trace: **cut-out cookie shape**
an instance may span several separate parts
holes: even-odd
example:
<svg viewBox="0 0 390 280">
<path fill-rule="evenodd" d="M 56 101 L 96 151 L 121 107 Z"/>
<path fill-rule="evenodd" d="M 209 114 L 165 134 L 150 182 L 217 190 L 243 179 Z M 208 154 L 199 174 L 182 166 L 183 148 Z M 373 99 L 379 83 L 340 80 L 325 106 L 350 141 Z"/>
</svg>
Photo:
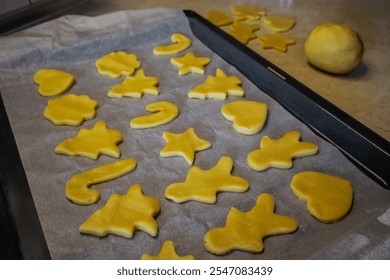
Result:
<svg viewBox="0 0 390 280">
<path fill-rule="evenodd" d="M 71 74 L 61 71 L 53 69 L 41 69 L 35 73 L 34 78 L 34 82 L 39 85 L 38 90 L 41 95 L 47 97 L 57 96 L 67 91 L 72 87 L 75 82 L 75 77 Z"/>
<path fill-rule="evenodd" d="M 292 162 L 293 158 L 302 157 L 316 154 L 318 150 L 318 146 L 312 143 L 300 141 L 300 135 L 299 131 L 291 131 L 282 136 L 281 138 L 274 140 L 267 136 L 264 136 L 261 140 L 259 150 L 255 150 L 250 153 L 247 158 L 247 162 L 250 168 L 256 171 L 261 171 L 271 167 L 283 169 L 287 169 L 292 167 Z"/>
<path fill-rule="evenodd" d="M 144 260 L 195 260 L 195 259 L 192 255 L 182 256 L 182 257 L 177 254 L 173 241 L 167 240 L 163 243 L 161 250 L 159 254 L 155 256 L 152 256 L 147 254 L 143 254 L 141 259 Z"/>
<path fill-rule="evenodd" d="M 206 17 L 206 19 L 210 21 L 212 23 L 217 26 L 224 26 L 228 25 L 232 23 L 232 19 L 228 16 L 225 14 L 218 11 L 208 11 Z"/>
<path fill-rule="evenodd" d="M 170 61 L 171 63 L 179 68 L 179 70 L 178 74 L 180 75 L 184 75 L 190 73 L 190 72 L 199 74 L 203 75 L 205 71 L 205 67 L 211 60 L 210 58 L 206 57 L 196 57 L 192 52 L 188 52 L 184 57 L 179 57 L 171 58 Z"/>
<path fill-rule="evenodd" d="M 135 69 L 137 69 L 142 64 L 138 60 L 136 55 L 127 53 L 123 51 L 113 52 L 106 55 L 98 59 L 95 64 L 99 73 L 102 75 L 107 75 L 112 78 L 117 78 L 123 75 L 130 75 L 134 73 Z"/>
<path fill-rule="evenodd" d="M 233 29 L 228 33 L 242 43 L 246 44 L 252 39 L 256 39 L 257 37 L 255 33 L 254 32 L 260 29 L 259 25 L 255 24 L 247 24 L 240 22 L 237 21 L 233 22 Z"/>
<path fill-rule="evenodd" d="M 301 200 L 305 202 L 309 213 L 322 223 L 329 223 L 337 221 L 341 219 L 347 215 L 352 205 L 353 199 L 353 189 L 351 184 L 348 180 L 319 172 L 309 171 L 299 173 L 294 176 L 290 184 L 290 186 L 294 194 Z"/>
<path fill-rule="evenodd" d="M 212 204 L 216 203 L 217 193 L 222 191 L 239 192 L 245 192 L 249 187 L 249 182 L 240 177 L 231 175 L 231 172 L 233 168 L 233 160 L 227 156 L 223 156 L 214 167 L 208 170 L 203 170 L 197 167 L 192 167 L 188 173 L 185 182 L 172 184 L 167 187 L 165 193 L 165 197 L 177 203 L 180 203 L 191 200 Z"/>
<path fill-rule="evenodd" d="M 66 184 L 66 188 L 65 193 L 67 198 L 73 202 L 80 205 L 87 205 L 95 203 L 98 201 L 100 196 L 99 191 L 89 188 L 89 186 L 101 183 L 112 180 L 131 172 L 135 169 L 137 164 L 134 159 L 129 158 L 124 160 L 117 161 L 113 163 L 103 165 L 87 171 L 78 174 L 72 177 Z"/>
<path fill-rule="evenodd" d="M 263 238 L 272 235 L 285 234 L 294 232 L 298 227 L 297 221 L 292 218 L 274 213 L 275 203 L 271 195 L 264 193 L 258 196 L 255 207 L 247 212 L 243 212 L 233 207 L 228 214 L 225 227 L 212 229 L 206 233 L 204 238 L 206 250 L 214 254 L 223 255 L 228 253 L 233 250 L 240 250 L 255 253 L 260 253 L 264 250 Z"/>
<path fill-rule="evenodd" d="M 120 148 L 116 145 L 122 142 L 122 134 L 117 130 L 111 130 L 107 129 L 105 121 L 98 121 L 92 129 L 88 129 L 82 128 L 79 132 L 76 137 L 68 139 L 60 143 L 55 149 L 55 153 L 73 156 L 81 156 L 96 160 L 101 154 L 103 154 L 117 158 L 121 157 L 120 156 Z"/>
<path fill-rule="evenodd" d="M 211 76 L 208 76 L 204 83 L 197 86 L 188 93 L 189 98 L 203 99 L 209 98 L 222 100 L 226 99 L 227 95 L 240 97 L 244 97 L 244 91 L 241 86 L 241 81 L 235 76 L 227 76 L 221 68 L 217 68 L 215 77 Z"/>
<path fill-rule="evenodd" d="M 179 111 L 178 107 L 174 104 L 166 101 L 159 101 L 147 105 L 145 110 L 154 114 L 143 116 L 133 118 L 130 122 L 130 127 L 136 129 L 140 129 L 156 127 L 170 122 L 174 119 L 179 115 Z"/>
<path fill-rule="evenodd" d="M 295 40 L 286 37 L 278 33 L 274 33 L 276 34 L 265 35 L 260 37 L 261 44 L 263 49 L 273 49 L 277 50 L 281 52 L 287 52 L 287 46 L 295 44 Z"/>
<path fill-rule="evenodd" d="M 191 46 L 191 40 L 182 34 L 178 33 L 176 33 L 171 36 L 171 41 L 174 43 L 170 45 L 160 46 L 155 47 L 153 50 L 154 55 L 166 55 L 175 54 L 185 50 L 186 49 Z"/>
<path fill-rule="evenodd" d="M 267 118 L 267 105 L 264 103 L 253 101 L 239 100 L 228 103 L 222 106 L 221 111 L 223 116 L 228 120 L 233 122 L 233 128 L 238 132 L 247 135 L 252 135 L 258 133 L 263 127 Z"/>
<path fill-rule="evenodd" d="M 108 96 L 118 98 L 127 97 L 138 98 L 142 98 L 143 94 L 147 94 L 157 96 L 159 93 L 157 86 L 158 84 L 158 78 L 150 76 L 145 76 L 144 72 L 143 70 L 139 70 L 134 77 L 126 77 L 124 81 L 120 84 L 115 86 L 108 92 Z"/>
<path fill-rule="evenodd" d="M 248 5 L 244 5 L 234 4 L 230 6 L 233 14 L 237 20 L 256 20 L 260 19 L 261 16 L 265 15 L 265 12 L 257 9 L 256 7 Z"/>
<path fill-rule="evenodd" d="M 295 24 L 295 20 L 286 17 L 280 16 L 264 16 L 266 17 L 262 17 L 262 21 L 265 26 L 272 32 L 285 32 L 291 29 Z"/>
<path fill-rule="evenodd" d="M 97 101 L 91 99 L 86 95 L 82 95 L 80 96 L 71 93 L 56 99 L 49 100 L 47 106 L 44 111 L 44 117 L 56 125 L 62 125 L 79 126 L 86 120 L 93 119 L 96 115 L 96 109 L 98 105 Z"/>
<path fill-rule="evenodd" d="M 196 152 L 205 150 L 211 147 L 211 143 L 209 141 L 201 139 L 197 136 L 193 128 L 189 128 L 184 132 L 180 134 L 176 134 L 168 132 L 163 132 L 163 137 L 167 144 L 160 152 L 160 156 L 163 157 L 182 156 L 190 166 L 193 164 Z"/>
<path fill-rule="evenodd" d="M 145 232 L 152 236 L 157 236 L 158 225 L 154 218 L 160 213 L 160 206 L 156 198 L 144 196 L 140 185 L 136 184 L 129 188 L 125 195 L 112 194 L 105 206 L 94 213 L 79 227 L 79 231 L 85 234 L 89 234 L 101 237 L 112 234 L 128 238 L 132 238 L 136 230 L 140 230 Z"/>
</svg>

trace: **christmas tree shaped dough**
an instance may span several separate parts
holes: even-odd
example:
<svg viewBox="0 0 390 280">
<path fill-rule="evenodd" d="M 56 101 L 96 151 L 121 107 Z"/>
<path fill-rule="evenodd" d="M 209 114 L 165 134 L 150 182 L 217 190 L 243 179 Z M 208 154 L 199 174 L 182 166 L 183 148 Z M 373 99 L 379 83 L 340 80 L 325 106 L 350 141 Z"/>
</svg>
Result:
<svg viewBox="0 0 390 280">
<path fill-rule="evenodd" d="M 256 7 L 248 5 L 244 5 L 234 4 L 230 6 L 233 13 L 233 14 L 237 20 L 256 20 L 260 19 L 261 16 L 265 15 L 265 12 L 257 9 Z"/>
<path fill-rule="evenodd" d="M 271 32 L 285 32 L 291 29 L 295 24 L 295 20 L 286 17 L 280 16 L 266 16 L 262 18 L 262 21 L 267 27 Z"/>
<path fill-rule="evenodd" d="M 273 49 L 277 50 L 281 52 L 287 52 L 287 46 L 295 44 L 295 40 L 286 37 L 278 33 L 274 33 L 276 34 L 265 35 L 260 37 L 261 44 L 263 49 Z"/>
<path fill-rule="evenodd" d="M 208 11 L 206 17 L 207 21 L 208 20 L 212 23 L 217 26 L 223 26 L 228 25 L 232 23 L 232 19 L 228 16 L 225 14 L 218 11 Z"/>
<path fill-rule="evenodd" d="M 141 129 L 154 127 L 168 123 L 177 117 L 179 113 L 179 109 L 175 104 L 165 101 L 159 101 L 147 105 L 146 108 L 147 111 L 153 113 L 152 115 L 141 116 L 133 118 L 130 122 L 130 127 L 136 129 Z"/>
<path fill-rule="evenodd" d="M 47 97 L 57 96 L 65 92 L 71 88 L 75 82 L 75 77 L 71 74 L 61 71 L 53 69 L 41 69 L 35 73 L 34 78 L 34 82 L 39 85 L 38 90 L 41 95 Z"/>
<path fill-rule="evenodd" d="M 156 55 L 166 55 L 175 54 L 185 50 L 186 49 L 191 46 L 191 40 L 182 34 L 178 33 L 176 33 L 171 36 L 171 40 L 173 44 L 162 46 L 158 46 L 153 49 L 153 53 Z"/>
<path fill-rule="evenodd" d="M 140 259 L 145 260 L 195 260 L 195 258 L 191 255 L 184 256 L 182 257 L 177 254 L 176 251 L 173 241 L 167 240 L 163 243 L 161 250 L 159 254 L 155 256 L 151 256 L 147 254 L 143 254 L 142 258 Z"/>
<path fill-rule="evenodd" d="M 159 92 L 156 86 L 158 85 L 158 78 L 154 77 L 145 76 L 144 72 L 143 70 L 139 70 L 134 77 L 126 77 L 122 84 L 117 85 L 112 88 L 108 93 L 108 97 L 113 97 L 120 98 L 125 97 L 142 98 L 143 94 L 147 94 L 157 96 Z"/>
<path fill-rule="evenodd" d="M 211 60 L 210 58 L 206 57 L 196 57 L 192 52 L 188 52 L 184 57 L 179 57 L 171 58 L 171 63 L 179 68 L 179 70 L 178 74 L 180 75 L 184 75 L 190 73 L 190 72 L 199 74 L 203 75 L 205 71 L 205 67 Z"/>
<path fill-rule="evenodd" d="M 257 37 L 254 32 L 258 30 L 260 28 L 259 25 L 255 24 L 247 24 L 240 22 L 237 21 L 233 22 L 233 29 L 228 33 L 242 43 L 246 44 L 252 39 L 256 39 Z"/>
<path fill-rule="evenodd" d="M 117 78 L 123 75 L 129 75 L 133 74 L 135 70 L 141 65 L 137 58 L 135 54 L 129 54 L 123 51 L 113 52 L 106 55 L 98 59 L 95 64 L 99 73 L 102 75 L 107 75 L 112 78 Z"/>
</svg>

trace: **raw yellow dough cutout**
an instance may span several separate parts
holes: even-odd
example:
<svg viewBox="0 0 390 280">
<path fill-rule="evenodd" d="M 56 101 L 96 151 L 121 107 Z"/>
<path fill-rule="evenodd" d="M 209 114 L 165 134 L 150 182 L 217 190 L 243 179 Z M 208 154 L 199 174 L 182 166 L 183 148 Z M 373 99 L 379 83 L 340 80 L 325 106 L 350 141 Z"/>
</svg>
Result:
<svg viewBox="0 0 390 280">
<path fill-rule="evenodd" d="M 44 111 L 44 117 L 56 125 L 62 125 L 79 126 L 86 120 L 93 119 L 96 115 L 96 109 L 98 105 L 97 101 L 91 99 L 86 95 L 76 95 L 70 93 L 59 98 L 50 100 L 49 99 L 48 104 Z"/>
<path fill-rule="evenodd" d="M 191 200 L 212 204 L 216 203 L 217 193 L 222 191 L 237 192 L 245 192 L 249 187 L 249 182 L 240 177 L 231 175 L 233 167 L 233 160 L 227 156 L 223 156 L 215 166 L 208 170 L 203 170 L 198 167 L 192 167 L 188 173 L 185 182 L 171 184 L 166 188 L 165 197 L 177 203 L 180 203 Z"/>
<path fill-rule="evenodd" d="M 138 60 L 136 55 L 127 53 L 123 51 L 113 52 L 106 55 L 98 59 L 95 64 L 99 73 L 102 75 L 107 75 L 112 78 L 118 78 L 123 75 L 130 75 L 134 73 L 135 69 L 137 69 L 142 64 Z"/>
<path fill-rule="evenodd" d="M 68 139 L 60 143 L 55 149 L 55 153 L 67 155 L 72 156 L 81 156 L 96 160 L 101 154 L 103 154 L 117 158 L 121 157 L 120 156 L 120 148 L 116 145 L 122 142 L 122 134 L 117 130 L 111 130 L 107 129 L 105 122 L 101 120 L 96 123 L 92 129 L 88 129 L 82 128 L 79 132 L 76 137 Z"/>
<path fill-rule="evenodd" d="M 293 28 L 295 24 L 295 20 L 286 17 L 280 16 L 265 16 L 261 18 L 263 23 L 271 32 L 284 32 L 288 31 L 292 28 Z"/>
<path fill-rule="evenodd" d="M 255 6 L 245 5 L 233 4 L 232 6 L 231 4 L 231 9 L 235 18 L 238 20 L 259 20 L 261 16 L 265 16 L 265 12 L 261 10 L 258 10 Z"/>
<path fill-rule="evenodd" d="M 182 34 L 178 33 L 176 33 L 171 36 L 171 41 L 174 43 L 170 45 L 160 46 L 155 47 L 153 50 L 154 55 L 166 55 L 175 54 L 185 50 L 186 49 L 191 46 L 191 40 Z"/>
<path fill-rule="evenodd" d="M 290 186 L 294 194 L 301 200 L 305 202 L 309 213 L 322 223 L 331 223 L 341 219 L 347 215 L 352 205 L 353 199 L 353 189 L 351 184 L 348 180 L 319 172 L 309 171 L 299 173 L 294 176 L 290 184 Z"/>
<path fill-rule="evenodd" d="M 140 230 L 145 232 L 152 236 L 156 236 L 158 231 L 158 225 L 154 218 L 160 213 L 160 206 L 157 199 L 143 195 L 142 190 L 140 185 L 136 184 L 129 188 L 125 195 L 112 194 L 105 206 L 94 213 L 79 227 L 79 231 L 85 234 L 89 234 L 101 237 L 112 234 L 128 238 L 132 238 L 136 230 Z"/>
<path fill-rule="evenodd" d="M 204 83 L 197 86 L 188 93 L 189 98 L 202 99 L 210 98 L 214 99 L 225 100 L 227 95 L 240 97 L 244 97 L 244 91 L 241 86 L 241 81 L 235 76 L 227 76 L 221 68 L 217 68 L 215 77 L 211 76 L 208 76 Z"/>
<path fill-rule="evenodd" d="M 155 256 L 152 256 L 147 254 L 143 254 L 141 259 L 144 260 L 195 260 L 195 259 L 192 255 L 182 256 L 182 257 L 177 254 L 173 241 L 167 240 L 163 243 L 161 250 L 159 254 Z"/>
<path fill-rule="evenodd" d="M 257 37 L 255 33 L 254 32 L 258 30 L 260 28 L 258 24 L 247 24 L 240 22 L 237 21 L 233 22 L 233 27 L 231 31 L 228 33 L 239 41 L 244 44 L 246 44 L 252 39 L 256 39 Z"/>
<path fill-rule="evenodd" d="M 250 168 L 256 171 L 261 171 L 271 167 L 283 169 L 287 169 L 292 167 L 292 162 L 293 158 L 302 157 L 316 154 L 318 150 L 318 146 L 312 143 L 300 141 L 300 135 L 299 131 L 290 131 L 278 139 L 274 140 L 267 136 L 264 136 L 261 140 L 259 150 L 255 150 L 248 154 L 247 162 Z"/>
<path fill-rule="evenodd" d="M 158 78 L 150 76 L 145 76 L 144 71 L 139 69 L 134 77 L 126 77 L 124 81 L 120 84 L 113 87 L 108 93 L 108 97 L 118 98 L 127 97 L 138 98 L 142 98 L 143 94 L 146 94 L 156 96 L 159 94 L 158 88 L 155 86 L 158 86 Z"/>
<path fill-rule="evenodd" d="M 252 135 L 258 133 L 263 127 L 266 121 L 267 117 L 267 105 L 264 103 L 253 101 L 242 100 L 238 100 L 229 103 L 222 106 L 221 111 L 222 115 L 228 120 L 233 122 L 233 128 L 238 132 L 247 135 Z"/>
<path fill-rule="evenodd" d="M 268 194 L 264 193 L 258 196 L 255 206 L 249 212 L 243 212 L 233 207 L 227 215 L 226 224 L 224 227 L 212 229 L 205 234 L 204 241 L 205 247 L 208 252 L 218 255 L 223 255 L 235 250 L 240 250 L 255 253 L 261 253 L 264 248 L 263 240 L 265 236 L 292 233 L 299 227 L 297 221 L 292 218 L 274 213 L 275 205 L 273 197 Z"/>
<path fill-rule="evenodd" d="M 34 78 L 34 82 L 39 85 L 38 90 L 41 95 L 47 97 L 57 96 L 67 91 L 72 87 L 75 82 L 75 77 L 71 74 L 61 71 L 53 69 L 41 69 L 35 73 Z"/>
<path fill-rule="evenodd" d="M 205 67 L 211 60 L 210 58 L 206 57 L 196 57 L 192 52 L 188 52 L 184 57 L 179 57 L 171 58 L 170 61 L 171 63 L 179 68 L 179 72 L 177 73 L 181 76 L 189 73 L 195 73 L 203 75 L 205 72 Z"/>
<path fill-rule="evenodd" d="M 201 139 L 197 136 L 193 128 L 190 128 L 183 132 L 184 133 L 177 134 L 166 132 L 163 133 L 163 137 L 166 142 L 166 146 L 160 151 L 160 156 L 163 157 L 182 156 L 190 166 L 193 164 L 196 152 L 205 150 L 211 147 L 211 143 L 209 141 Z"/>
<path fill-rule="evenodd" d="M 151 103 L 146 106 L 146 111 L 153 113 L 153 114 L 133 118 L 130 122 L 130 127 L 136 129 L 140 129 L 156 127 L 170 122 L 174 119 L 179 115 L 179 111 L 178 107 L 174 104 L 166 101 L 159 101 L 157 102 Z"/>
<path fill-rule="evenodd" d="M 290 38 L 288 38 L 278 33 L 274 33 L 276 34 L 265 35 L 260 37 L 261 44 L 263 49 L 273 49 L 277 50 L 281 52 L 287 52 L 287 46 L 296 44 L 294 40 Z"/>
<path fill-rule="evenodd" d="M 100 196 L 99 191 L 89 188 L 89 186 L 101 183 L 112 180 L 131 172 L 135 169 L 137 164 L 134 159 L 129 158 L 100 166 L 95 168 L 78 174 L 74 176 L 66 183 L 66 187 L 65 192 L 67 198 L 73 202 L 80 205 L 87 205 L 95 203 L 98 201 Z"/>
<path fill-rule="evenodd" d="M 206 17 L 206 19 L 210 21 L 212 23 L 217 26 L 224 26 L 228 25 L 232 23 L 232 19 L 228 16 L 225 14 L 218 11 L 208 11 Z"/>
</svg>

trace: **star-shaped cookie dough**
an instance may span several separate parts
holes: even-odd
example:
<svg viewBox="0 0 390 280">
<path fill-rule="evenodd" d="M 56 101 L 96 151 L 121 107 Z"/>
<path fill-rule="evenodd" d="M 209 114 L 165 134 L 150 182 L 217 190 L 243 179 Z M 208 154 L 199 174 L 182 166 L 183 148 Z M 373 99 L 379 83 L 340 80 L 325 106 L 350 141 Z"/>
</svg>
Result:
<svg viewBox="0 0 390 280">
<path fill-rule="evenodd" d="M 224 26 L 228 25 L 232 23 L 232 19 L 228 16 L 225 14 L 218 11 L 208 11 L 206 17 L 206 19 L 210 21 L 212 23 L 217 26 Z"/>
<path fill-rule="evenodd" d="M 57 154 L 61 154 L 73 156 L 81 156 L 96 160 L 101 154 L 103 154 L 117 158 L 121 157 L 120 156 L 120 148 L 116 145 L 122 142 L 122 134 L 117 130 L 111 130 L 107 129 L 105 122 L 101 120 L 96 123 L 92 129 L 88 129 L 82 128 L 79 132 L 76 137 L 68 139 L 62 142 L 54 149 Z"/>
<path fill-rule="evenodd" d="M 263 240 L 266 236 L 290 233 L 295 231 L 298 227 L 297 221 L 292 218 L 274 213 L 275 203 L 271 195 L 264 193 L 258 196 L 255 207 L 247 212 L 243 212 L 233 207 L 228 214 L 225 227 L 212 229 L 205 234 L 204 241 L 206 250 L 214 254 L 223 255 L 228 253 L 233 250 L 240 250 L 255 253 L 261 253 L 264 248 Z"/>
<path fill-rule="evenodd" d="M 145 232 L 152 236 L 157 236 L 158 225 L 154 218 L 160 213 L 160 207 L 157 199 L 143 195 L 142 190 L 140 185 L 136 184 L 129 188 L 127 193 L 124 195 L 112 194 L 105 206 L 94 213 L 78 228 L 81 233 L 95 235 L 101 237 L 112 234 L 128 238 L 132 238 L 136 230 L 140 230 Z"/>
<path fill-rule="evenodd" d="M 150 76 L 145 76 L 144 71 L 139 69 L 134 77 L 126 77 L 122 84 L 117 85 L 112 88 L 108 93 L 108 97 L 113 97 L 120 98 L 125 97 L 142 98 L 143 94 L 147 94 L 157 96 L 159 93 L 157 86 L 158 86 L 158 78 Z"/>
<path fill-rule="evenodd" d="M 135 54 L 129 54 L 123 51 L 113 52 L 106 55 L 98 59 L 95 64 L 99 73 L 102 75 L 107 75 L 112 78 L 117 78 L 123 75 L 129 75 L 133 74 L 135 70 L 141 65 L 137 58 Z"/>
<path fill-rule="evenodd" d="M 235 76 L 227 76 L 221 68 L 217 68 L 215 77 L 211 76 L 208 76 L 204 83 L 197 86 L 194 89 L 190 90 L 188 94 L 189 98 L 204 99 L 208 98 L 224 100 L 228 95 L 240 97 L 244 97 L 244 91 L 241 86 L 241 81 Z"/>
<path fill-rule="evenodd" d="M 188 52 L 184 57 L 179 57 L 171 58 L 170 61 L 175 66 L 179 67 L 179 71 L 178 74 L 180 75 L 184 75 L 190 73 L 190 72 L 199 74 L 203 75 L 205 71 L 205 67 L 211 60 L 210 58 L 206 57 L 196 57 L 192 52 Z"/>
<path fill-rule="evenodd" d="M 166 146 L 160 151 L 160 157 L 182 156 L 190 166 L 193 164 L 196 152 L 205 150 L 211 147 L 211 143 L 209 141 L 201 139 L 197 136 L 193 128 L 189 128 L 184 132 L 180 134 L 176 134 L 168 132 L 163 132 L 163 137 L 166 142 Z"/>
<path fill-rule="evenodd" d="M 312 143 L 300 141 L 300 135 L 299 131 L 290 131 L 278 139 L 274 140 L 267 136 L 264 136 L 261 140 L 259 150 L 255 150 L 249 153 L 247 160 L 249 167 L 256 171 L 261 171 L 271 167 L 283 169 L 287 169 L 292 167 L 292 158 L 307 156 L 316 154 L 318 150 L 318 146 Z"/>
<path fill-rule="evenodd" d="M 141 259 L 144 260 L 195 260 L 195 258 L 191 255 L 184 256 L 182 257 L 177 254 L 176 251 L 173 241 L 167 240 L 163 243 L 161 250 L 159 254 L 155 256 L 151 256 L 147 254 L 143 254 Z"/>
<path fill-rule="evenodd" d="M 261 16 L 265 15 L 265 12 L 261 10 L 258 10 L 255 6 L 245 5 L 234 4 L 230 6 L 233 13 L 233 14 L 237 20 L 256 20 L 260 19 Z"/>
<path fill-rule="evenodd" d="M 252 39 L 256 39 L 257 37 L 254 32 L 258 30 L 260 28 L 258 24 L 247 24 L 240 22 L 237 21 L 233 22 L 233 29 L 228 33 L 242 43 L 246 44 Z"/>
<path fill-rule="evenodd" d="M 211 204 L 216 203 L 217 193 L 221 191 L 240 192 L 245 192 L 249 187 L 249 182 L 240 177 L 231 175 L 231 172 L 233 168 L 233 160 L 227 156 L 223 156 L 214 167 L 208 170 L 203 170 L 197 167 L 192 167 L 188 173 L 185 182 L 179 183 L 173 183 L 166 188 L 165 197 L 172 200 L 177 203 L 181 203 L 186 201 L 193 200 L 205 203 L 209 203 Z"/>
<path fill-rule="evenodd" d="M 286 37 L 278 33 L 273 33 L 275 34 L 265 35 L 260 37 L 261 44 L 263 49 L 273 49 L 277 50 L 281 52 L 287 52 L 287 46 L 295 44 L 295 40 Z"/>
</svg>

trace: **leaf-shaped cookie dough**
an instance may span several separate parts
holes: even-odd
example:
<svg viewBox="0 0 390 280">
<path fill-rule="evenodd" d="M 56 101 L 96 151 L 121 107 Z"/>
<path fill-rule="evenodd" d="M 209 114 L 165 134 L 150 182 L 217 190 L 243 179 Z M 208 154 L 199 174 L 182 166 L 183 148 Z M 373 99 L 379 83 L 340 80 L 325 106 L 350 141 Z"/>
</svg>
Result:
<svg viewBox="0 0 390 280">
<path fill-rule="evenodd" d="M 159 254 L 155 256 L 151 256 L 147 254 L 143 254 L 141 259 L 144 260 L 195 260 L 195 258 L 191 255 L 184 256 L 182 257 L 177 254 L 176 251 L 173 241 L 167 240 L 163 243 L 161 250 Z"/>
<path fill-rule="evenodd" d="M 132 238 L 136 230 L 140 230 L 145 232 L 152 236 L 157 236 L 158 225 L 154 218 L 160 211 L 160 207 L 157 199 L 143 195 L 142 190 L 140 185 L 136 184 L 129 188 L 127 193 L 124 195 L 112 194 L 105 206 L 94 213 L 78 228 L 81 233 L 95 235 L 100 237 L 112 234 L 128 238 Z"/>
<path fill-rule="evenodd" d="M 263 49 L 273 49 L 277 50 L 281 52 L 287 52 L 287 46 L 290 45 L 294 45 L 295 43 L 294 39 L 288 38 L 278 33 L 274 33 L 276 34 L 265 35 L 260 37 L 261 44 Z"/>
<path fill-rule="evenodd" d="M 267 136 L 264 136 L 261 140 L 259 150 L 255 150 L 248 154 L 247 161 L 249 167 L 256 171 L 261 171 L 271 167 L 287 169 L 292 167 L 292 158 L 307 156 L 316 154 L 318 150 L 318 146 L 312 143 L 300 141 L 300 135 L 299 131 L 290 131 L 278 139 L 274 140 Z"/>
<path fill-rule="evenodd" d="M 172 64 L 180 68 L 178 74 L 180 75 L 184 75 L 190 73 L 190 72 L 199 74 L 203 75 L 205 71 L 205 67 L 211 60 L 210 58 L 206 57 L 196 57 L 192 52 L 188 52 L 184 57 L 175 57 L 170 60 Z"/>
<path fill-rule="evenodd" d="M 245 192 L 249 187 L 249 182 L 240 177 L 231 175 L 231 172 L 233 168 L 233 160 L 227 156 L 223 156 L 214 167 L 208 170 L 203 170 L 197 167 L 193 167 L 189 170 L 185 182 L 172 184 L 167 187 L 165 193 L 165 197 L 172 200 L 177 203 L 181 203 L 189 200 L 193 200 L 211 204 L 216 203 L 217 193 L 222 191 L 239 192 Z"/>
<path fill-rule="evenodd" d="M 156 55 L 166 55 L 175 54 L 185 50 L 186 49 L 191 46 L 191 40 L 182 34 L 178 33 L 176 33 L 171 36 L 171 40 L 173 44 L 161 46 L 158 46 L 153 49 L 153 53 Z"/>
<path fill-rule="evenodd" d="M 112 78 L 117 78 L 123 75 L 129 75 L 133 74 L 135 70 L 141 65 L 137 58 L 137 56 L 133 54 L 129 54 L 123 51 L 113 52 L 106 55 L 98 59 L 95 64 L 98 70 L 101 75 L 107 75 Z"/>
<path fill-rule="evenodd" d="M 149 115 L 136 117 L 130 121 L 130 127 L 135 129 L 139 129 L 150 128 L 165 124 L 170 122 L 174 119 L 179 115 L 179 111 L 178 107 L 174 104 L 166 101 L 160 101 L 151 103 L 146 106 L 146 111 L 153 113 Z"/>
<path fill-rule="evenodd" d="M 353 197 L 353 189 L 351 183 L 347 180 L 334 176 L 318 172 L 311 171 L 299 172 L 294 176 L 290 184 L 293 193 L 301 200 L 307 203 L 307 208 L 310 214 L 314 216 L 318 221 L 325 223 L 329 223 L 337 221 L 341 219 L 346 215 L 347 215 L 352 205 Z"/>
<path fill-rule="evenodd" d="M 75 82 L 75 77 L 71 74 L 61 71 L 53 69 L 40 69 L 34 76 L 34 82 L 39 85 L 38 90 L 41 95 L 46 97 L 50 97 L 59 95 L 65 92 L 71 88 Z"/>
<path fill-rule="evenodd" d="M 214 254 L 221 255 L 227 254 L 232 250 L 236 249 L 253 253 L 260 253 L 264 250 L 263 238 L 267 236 L 294 232 L 298 227 L 298 222 L 291 218 L 274 213 L 275 203 L 271 195 L 264 193 L 257 197 L 256 205 L 249 212 L 243 212 L 233 207 L 228 214 L 225 227 L 212 229 L 206 233 L 204 238 L 206 250 Z"/>
</svg>

